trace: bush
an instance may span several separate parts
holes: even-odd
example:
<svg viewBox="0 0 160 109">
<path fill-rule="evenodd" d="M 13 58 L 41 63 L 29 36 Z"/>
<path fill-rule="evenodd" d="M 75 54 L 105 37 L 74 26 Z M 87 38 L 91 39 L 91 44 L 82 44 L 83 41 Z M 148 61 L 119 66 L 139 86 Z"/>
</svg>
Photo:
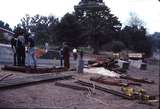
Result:
<svg viewBox="0 0 160 109">
<path fill-rule="evenodd" d="M 139 52 L 144 53 L 144 57 L 147 58 L 151 56 L 152 56 L 152 45 L 149 39 L 145 39 L 147 40 L 143 40 L 137 41 L 136 45 L 135 45 L 133 50 L 136 52 Z"/>
<path fill-rule="evenodd" d="M 117 53 L 124 49 L 125 47 L 124 43 L 120 41 L 113 41 L 112 44 L 112 51 L 115 53 Z"/>
</svg>

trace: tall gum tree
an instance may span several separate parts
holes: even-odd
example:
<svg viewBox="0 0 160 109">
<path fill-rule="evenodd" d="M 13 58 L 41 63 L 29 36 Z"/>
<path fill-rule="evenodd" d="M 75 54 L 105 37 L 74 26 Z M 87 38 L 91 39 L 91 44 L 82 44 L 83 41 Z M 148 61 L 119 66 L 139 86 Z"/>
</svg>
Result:
<svg viewBox="0 0 160 109">
<path fill-rule="evenodd" d="M 121 23 L 119 22 L 117 17 L 110 13 L 110 9 L 107 7 L 103 1 L 104 0 L 81 0 L 78 5 L 74 7 L 75 9 L 75 13 L 80 23 L 84 27 L 86 31 L 85 32 L 86 36 L 88 39 L 88 45 L 90 45 L 93 49 L 94 50 L 93 53 L 96 54 L 98 53 L 101 46 L 105 44 L 109 41 L 115 38 L 116 38 L 117 35 L 121 28 Z"/>
</svg>

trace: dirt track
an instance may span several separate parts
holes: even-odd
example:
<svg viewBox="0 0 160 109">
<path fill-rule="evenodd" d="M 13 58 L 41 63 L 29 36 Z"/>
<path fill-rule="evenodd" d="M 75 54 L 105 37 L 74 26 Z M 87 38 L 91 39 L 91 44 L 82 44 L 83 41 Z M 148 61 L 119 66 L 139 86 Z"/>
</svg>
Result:
<svg viewBox="0 0 160 109">
<path fill-rule="evenodd" d="M 0 90 L 0 108 L 45 108 L 66 109 L 158 109 L 160 104 L 156 103 L 155 102 L 154 106 L 150 106 L 142 104 L 138 104 L 136 100 L 132 101 L 128 100 L 125 100 L 121 98 L 101 91 L 95 90 L 95 93 L 90 95 L 87 91 L 78 91 L 71 89 L 59 87 L 54 85 L 54 82 L 49 82 L 45 83 L 41 83 L 39 84 L 22 87 L 4 90 Z M 159 93 L 159 69 L 158 65 L 149 65 L 147 70 L 145 71 L 140 70 L 132 67 L 129 69 L 128 74 L 129 74 L 136 77 L 140 77 L 147 78 L 156 82 L 157 83 L 152 85 L 150 84 L 143 84 L 142 86 L 149 94 L 156 95 L 158 99 Z M 15 72 L 1 71 L 0 75 L 8 73 L 13 73 L 13 76 L 7 78 L 7 79 L 21 77 L 27 76 L 32 74 L 27 74 L 19 73 Z M 85 74 L 83 75 L 78 75 L 79 77 L 83 77 L 87 78 L 91 76 L 89 74 Z M 65 73 L 75 74 L 75 72 L 67 72 Z M 116 87 L 108 86 L 110 88 L 116 89 Z"/>
</svg>

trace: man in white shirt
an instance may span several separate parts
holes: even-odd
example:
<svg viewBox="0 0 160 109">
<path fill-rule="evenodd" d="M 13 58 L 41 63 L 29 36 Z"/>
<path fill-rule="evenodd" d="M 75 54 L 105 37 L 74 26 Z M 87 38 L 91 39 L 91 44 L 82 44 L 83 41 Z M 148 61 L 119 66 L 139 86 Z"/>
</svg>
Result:
<svg viewBox="0 0 160 109">
<path fill-rule="evenodd" d="M 73 50 L 73 54 L 74 60 L 77 60 L 77 49 L 75 47 Z"/>
</svg>

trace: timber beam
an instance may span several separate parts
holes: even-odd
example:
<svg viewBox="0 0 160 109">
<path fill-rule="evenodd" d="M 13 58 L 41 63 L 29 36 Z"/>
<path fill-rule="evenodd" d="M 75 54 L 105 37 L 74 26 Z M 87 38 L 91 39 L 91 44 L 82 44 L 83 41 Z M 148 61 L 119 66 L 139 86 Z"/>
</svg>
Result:
<svg viewBox="0 0 160 109">
<path fill-rule="evenodd" d="M 140 83 L 132 82 L 125 83 L 119 80 L 113 80 L 115 79 L 109 80 L 108 80 L 104 78 L 98 77 L 100 78 L 91 77 L 90 80 L 95 82 L 104 84 L 108 85 L 119 86 L 123 86 L 124 87 L 132 85 L 141 86 L 141 84 Z"/>
<path fill-rule="evenodd" d="M 110 89 L 106 88 L 107 87 L 102 87 L 102 86 L 95 84 L 97 83 L 93 83 L 86 81 L 82 80 L 78 80 L 77 82 L 76 80 L 76 83 L 81 84 L 81 85 L 89 87 L 94 88 L 98 90 L 99 90 L 115 95 L 121 97 L 125 99 L 132 100 L 136 98 L 129 96 L 128 96 L 120 92 Z"/>
<path fill-rule="evenodd" d="M 86 87 L 81 86 L 74 84 L 69 83 L 71 84 L 68 83 L 58 82 L 57 82 L 54 84 L 57 86 L 68 88 L 75 89 L 73 90 L 85 91 L 90 90 Z"/>
<path fill-rule="evenodd" d="M 120 76 L 120 78 L 130 80 L 135 82 L 146 83 L 150 84 L 154 84 L 154 81 L 152 80 L 145 79 L 141 78 L 137 78 L 129 76 Z"/>
<path fill-rule="evenodd" d="M 31 67 L 19 66 L 6 65 L 1 69 L 4 70 L 15 71 L 19 72 L 32 73 L 45 73 L 58 72 L 62 72 L 67 70 L 63 68 L 53 68 L 41 67 L 31 68 L 33 67 L 29 68 Z"/>
<path fill-rule="evenodd" d="M 95 78 L 91 77 L 90 80 L 96 82 L 108 85 L 121 86 L 128 86 L 128 84 L 123 83 L 120 81 L 116 80 L 112 80 L 112 81 L 101 78 Z"/>
</svg>

